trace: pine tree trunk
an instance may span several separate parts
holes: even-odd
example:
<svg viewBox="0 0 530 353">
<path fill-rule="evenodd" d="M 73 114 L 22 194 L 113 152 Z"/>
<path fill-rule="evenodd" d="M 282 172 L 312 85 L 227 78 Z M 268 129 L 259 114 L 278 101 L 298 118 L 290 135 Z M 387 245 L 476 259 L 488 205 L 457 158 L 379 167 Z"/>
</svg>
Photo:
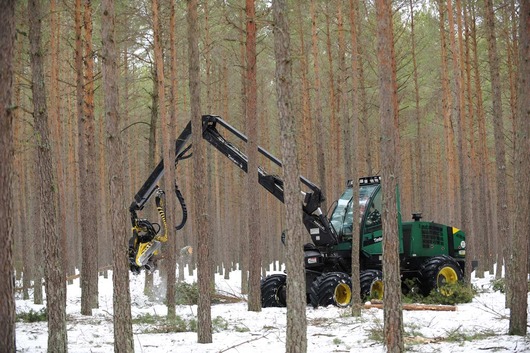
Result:
<svg viewBox="0 0 530 353">
<path fill-rule="evenodd" d="M 92 25 L 91 0 L 84 0 L 84 12 L 83 16 L 85 32 L 84 40 L 85 48 L 84 68 L 85 68 L 83 116 L 79 122 L 79 147 L 80 160 L 85 162 L 80 165 L 81 205 L 82 268 L 81 275 L 81 314 L 86 315 L 92 315 L 92 309 L 98 307 L 98 237 L 94 234 L 97 230 L 98 216 L 97 218 L 96 193 L 97 188 L 96 177 L 95 117 L 94 112 L 94 60 L 92 50 Z"/>
<path fill-rule="evenodd" d="M 40 183 L 39 203 L 47 206 L 42 208 L 42 233 L 44 245 L 45 265 L 46 302 L 48 318 L 48 352 L 67 352 L 66 309 L 66 284 L 62 261 L 59 256 L 61 247 L 60 238 L 58 233 L 56 207 L 58 198 L 56 193 L 57 183 L 53 170 L 54 166 L 50 141 L 50 134 L 44 80 L 44 69 L 41 39 L 41 23 L 42 19 L 40 2 L 36 0 L 30 0 L 28 4 L 30 55 L 32 74 L 32 91 L 35 132 L 38 137 L 38 164 Z"/>
<path fill-rule="evenodd" d="M 358 39 L 357 23 L 359 16 L 358 2 L 354 0 L 349 0 L 350 15 L 349 16 L 350 24 L 352 56 L 351 62 L 352 72 L 352 113 L 351 120 L 348 124 L 349 127 L 346 138 L 351 138 L 352 144 L 351 150 L 347 150 L 346 155 L 359 156 L 359 120 L 360 116 L 359 95 L 359 60 L 360 62 Z M 359 222 L 353 222 L 352 227 L 352 269 L 351 273 L 352 281 L 352 316 L 361 316 L 361 307 L 362 303 L 359 282 L 360 276 L 359 247 L 359 242 L 355 241 L 359 233 Z M 357 158 L 347 158 L 350 162 L 350 166 L 347 164 L 346 174 L 347 178 L 352 178 L 355 182 L 359 175 L 359 169 L 360 163 L 357 162 Z M 352 205 L 354 214 L 352 219 L 360 219 L 360 214 L 358 204 L 354 202 Z M 359 192 L 358 188 L 354 187 L 352 197 L 353 201 L 359 199 Z"/>
<path fill-rule="evenodd" d="M 128 244 L 128 237 L 126 223 L 126 215 L 123 208 L 124 202 L 124 188 L 125 190 L 123 163 L 123 144 L 120 132 L 120 122 L 118 98 L 118 80 L 117 53 L 115 37 L 115 16 L 114 2 L 110 0 L 103 0 L 101 7 L 101 16 L 102 60 L 102 70 L 104 101 L 104 118 L 106 122 L 106 132 L 107 160 L 111 162 L 108 168 L 108 183 L 110 199 L 109 207 L 111 211 L 113 266 L 113 302 L 114 324 L 114 351 L 129 353 L 134 351 L 132 328 L 131 301 L 129 287 Z"/>
<path fill-rule="evenodd" d="M 385 344 L 387 352 L 404 352 L 403 333 L 403 320 L 401 302 L 401 287 L 399 257 L 399 247 L 398 212 L 397 205 L 399 201 L 397 197 L 399 181 L 399 141 L 397 87 L 393 35 L 391 0 L 376 0 L 377 24 L 377 55 L 379 67 L 379 86 L 380 102 L 379 111 L 381 126 L 382 203 L 383 255 L 383 270 L 385 293 L 384 320 L 384 330 Z"/>
<path fill-rule="evenodd" d="M 317 129 L 320 134 L 316 140 L 316 164 L 318 167 L 318 181 L 322 190 L 328 190 L 326 158 L 325 151 L 326 135 L 324 127 L 321 86 L 320 75 L 319 54 L 317 32 L 317 20 L 315 6 L 315 0 L 311 0 L 311 4 L 310 8 L 312 23 L 312 52 L 315 87 L 315 110 L 314 115 L 316 118 Z M 321 207 L 326 210 L 326 205 L 324 202 Z"/>
<path fill-rule="evenodd" d="M 278 111 L 280 118 L 282 156 L 283 164 L 287 251 L 287 271 L 289 275 L 287 281 L 287 316 L 286 353 L 303 353 L 307 351 L 306 297 L 304 268 L 301 261 L 303 257 L 304 229 L 300 212 L 300 202 L 299 169 L 297 159 L 297 153 L 295 119 L 292 96 L 292 60 L 290 50 L 289 28 L 287 18 L 288 9 L 286 0 L 274 0 L 272 4 L 274 25 L 273 29 L 274 37 L 274 50 L 276 65 L 275 75 Z"/>
<path fill-rule="evenodd" d="M 173 142 L 175 139 L 175 129 L 177 118 L 177 57 L 175 32 L 176 30 L 176 19 L 175 2 L 171 0 L 170 9 L 170 26 L 169 24 L 170 40 L 170 108 L 169 117 L 166 116 L 166 123 L 168 131 L 166 133 L 167 145 L 164 147 L 167 151 L 163 158 L 175 159 L 175 155 L 173 147 Z M 174 317 L 176 315 L 175 310 L 176 299 L 175 295 L 177 256 L 177 235 L 174 231 L 168 240 L 166 257 L 167 267 L 167 283 L 166 300 L 168 308 L 168 316 Z M 168 197 L 174 200 L 173 191 L 176 181 L 176 172 L 174 162 L 168 166 L 174 166 L 169 171 L 173 173 L 167 175 L 167 184 Z M 175 208 L 176 210 L 176 202 L 172 200 L 171 204 L 173 208 L 170 215 L 172 220 L 176 220 Z M 174 229 L 170 224 L 170 230 Z M 167 209 L 169 209 L 170 202 L 168 205 Z"/>
<path fill-rule="evenodd" d="M 490 68 L 490 75 L 492 91 L 493 115 L 495 145 L 496 175 L 497 200 L 496 204 L 497 212 L 497 238 L 506 240 L 510 238 L 510 214 L 508 206 L 508 200 L 506 179 L 506 166 L 504 128 L 503 120 L 501 83 L 499 67 L 499 59 L 497 49 L 493 7 L 492 0 L 485 0 L 485 10 L 486 27 L 488 43 L 488 57 Z M 505 242 L 509 245 L 509 240 Z"/>
<path fill-rule="evenodd" d="M 211 240 L 210 219 L 207 195 L 207 191 L 204 187 L 206 180 L 206 147 L 201 135 L 202 128 L 200 92 L 199 40 L 198 19 L 197 9 L 198 5 L 197 0 L 188 0 L 188 34 L 189 76 L 190 101 L 192 128 L 193 162 L 193 191 L 194 199 L 191 209 L 194 222 L 193 226 L 194 232 L 198 237 L 198 280 L 199 294 L 197 314 L 198 318 L 198 327 L 197 331 L 199 343 L 212 343 L 211 299 L 212 269 L 210 263 L 210 244 Z"/>
<path fill-rule="evenodd" d="M 3 190 L 0 197 L 0 217 L 5 221 L 4 230 L 4 236 L 5 250 L 0 258 L 0 318 L 0 342 L 2 342 L 2 349 L 7 353 L 12 353 L 16 352 L 15 337 L 15 307 L 13 261 L 13 217 L 11 204 L 12 198 L 12 176 L 14 156 L 14 145 L 12 137 L 13 119 L 12 98 L 13 76 L 13 58 L 15 42 L 15 0 L 1 0 L 0 5 L 1 10 L 0 17 L 0 55 L 0 159 L 3 163 L 0 173 L 0 190 Z"/>
<path fill-rule="evenodd" d="M 326 24 L 325 28 L 326 42 L 326 48 L 328 63 L 328 80 L 329 94 L 328 98 L 329 110 L 329 123 L 328 127 L 329 131 L 328 142 L 330 147 L 331 147 L 329 155 L 330 160 L 333 166 L 337 166 L 341 165 L 340 152 L 340 128 L 338 122 L 336 110 L 337 110 L 335 81 L 333 57 L 333 49 L 331 45 L 331 37 L 330 28 L 331 24 L 329 2 L 325 1 L 325 12 Z M 338 178 L 334 178 L 334 168 L 329 168 L 327 177 L 328 183 L 328 194 L 337 196 L 339 188 Z"/>
<path fill-rule="evenodd" d="M 512 279 L 510 283 L 512 290 L 512 299 L 510 307 L 510 313 L 509 334 L 514 335 L 526 336 L 527 332 L 528 284 L 528 255 L 527 238 L 530 231 L 530 204 L 527 199 L 530 194 L 530 146 L 530 102 L 528 98 L 530 94 L 530 2 L 523 1 L 520 8 L 519 39 L 519 65 L 518 88 L 518 114 L 516 118 L 516 133 L 514 165 L 515 169 L 515 179 L 518 183 L 515 202 L 516 210 L 512 247 Z"/>
<path fill-rule="evenodd" d="M 247 196 L 245 200 L 248 204 L 244 207 L 248 210 L 247 216 L 249 248 L 249 283 L 248 310 L 257 312 L 261 311 L 261 295 L 260 291 L 261 273 L 261 250 L 260 243 L 261 237 L 260 226 L 259 207 L 260 188 L 257 175 L 259 163 L 258 162 L 258 134 L 259 128 L 257 112 L 257 87 L 256 74 L 257 70 L 256 63 L 256 24 L 254 0 L 246 0 L 246 117 L 246 127 L 248 139 L 246 147 L 247 147 L 248 166 L 247 175 Z"/>
</svg>

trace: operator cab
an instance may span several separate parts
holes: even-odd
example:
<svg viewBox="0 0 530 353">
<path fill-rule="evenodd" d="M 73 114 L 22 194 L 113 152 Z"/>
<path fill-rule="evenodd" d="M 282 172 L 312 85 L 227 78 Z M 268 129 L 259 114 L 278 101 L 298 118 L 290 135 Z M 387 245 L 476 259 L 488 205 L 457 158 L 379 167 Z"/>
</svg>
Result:
<svg viewBox="0 0 530 353">
<path fill-rule="evenodd" d="M 361 234 L 372 233 L 381 230 L 381 209 L 380 176 L 374 176 L 372 177 L 364 177 L 359 179 L 359 196 L 358 205 L 360 212 L 360 227 Z M 331 215 L 331 223 L 334 228 L 341 239 L 346 240 L 352 239 L 353 217 L 353 189 L 354 183 L 350 180 L 347 184 L 347 188 L 338 200 L 336 206 Z"/>
</svg>

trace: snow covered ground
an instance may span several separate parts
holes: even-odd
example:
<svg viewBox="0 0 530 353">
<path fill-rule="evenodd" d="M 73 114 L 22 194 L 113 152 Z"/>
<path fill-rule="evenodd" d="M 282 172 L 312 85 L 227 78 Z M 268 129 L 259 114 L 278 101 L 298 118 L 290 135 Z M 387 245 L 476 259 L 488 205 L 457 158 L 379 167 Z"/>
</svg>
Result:
<svg viewBox="0 0 530 353">
<path fill-rule="evenodd" d="M 248 312 L 246 302 L 212 305 L 212 316 L 214 331 L 212 344 L 198 344 L 196 332 L 162 333 L 164 325 L 150 323 L 149 318 L 166 315 L 167 310 L 162 301 L 152 302 L 143 294 L 143 275 L 131 276 L 132 318 L 142 317 L 141 323 L 133 324 L 135 352 L 150 353 L 179 352 L 207 353 L 214 352 L 241 353 L 272 353 L 285 351 L 286 308 L 267 308 L 259 312 Z M 491 277 L 487 275 L 485 279 L 473 279 L 473 283 L 479 288 L 481 293 L 471 303 L 458 305 L 457 311 L 403 311 L 404 319 L 406 350 L 410 352 L 438 352 L 442 353 L 471 352 L 530 352 L 530 337 L 507 336 L 509 310 L 504 309 L 504 295 L 491 289 Z M 343 352 L 384 352 L 381 337 L 383 325 L 383 311 L 378 309 L 364 309 L 360 318 L 351 317 L 348 310 L 332 307 L 314 309 L 307 306 L 307 326 L 308 352 L 320 353 Z M 99 278 L 99 308 L 89 317 L 80 315 L 80 294 L 79 279 L 67 287 L 68 352 L 109 352 L 113 350 L 112 297 L 112 279 Z M 17 352 L 47 352 L 47 322 L 29 323 L 17 322 L 16 330 Z M 217 276 L 215 282 L 219 292 L 240 295 L 240 273 L 236 271 L 230 274 L 230 281 Z M 179 305 L 176 310 L 183 326 L 188 325 L 196 320 L 197 306 Z M 32 302 L 18 299 L 16 303 L 17 313 L 40 310 L 44 306 L 36 306 Z M 193 282 L 196 278 L 190 277 L 186 281 Z M 155 284 L 160 282 L 155 273 Z"/>
</svg>

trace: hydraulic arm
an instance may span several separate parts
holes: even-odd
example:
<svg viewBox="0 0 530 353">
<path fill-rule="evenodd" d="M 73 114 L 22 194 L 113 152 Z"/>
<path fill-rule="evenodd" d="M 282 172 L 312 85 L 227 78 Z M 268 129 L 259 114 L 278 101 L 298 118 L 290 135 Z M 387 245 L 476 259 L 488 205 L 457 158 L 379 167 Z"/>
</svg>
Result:
<svg viewBox="0 0 530 353">
<path fill-rule="evenodd" d="M 157 185 L 164 173 L 164 161 L 162 160 L 156 167 L 137 193 L 129 208 L 133 230 L 133 234 L 129 246 L 130 263 L 132 272 L 139 272 L 142 267 L 152 271 L 156 265 L 156 261 L 152 263 L 152 256 L 158 254 L 160 243 L 168 239 L 163 205 L 163 193 Z M 337 235 L 326 216 L 322 212 L 320 207 L 324 199 L 322 192 L 316 185 L 301 175 L 299 180 L 311 191 L 303 192 L 304 198 L 302 206 L 304 224 L 310 233 L 315 244 L 334 244 L 338 243 Z M 202 117 L 202 137 L 229 159 L 243 171 L 248 173 L 248 157 L 233 144 L 223 137 L 216 127 L 221 126 L 227 131 L 242 141 L 247 142 L 247 137 L 218 116 L 206 115 Z M 258 183 L 280 201 L 284 203 L 283 181 L 279 176 L 265 173 L 265 169 L 258 167 Z M 161 227 L 146 220 L 138 218 L 137 212 L 143 209 L 145 205 L 153 195 L 156 195 L 157 208 L 164 225 L 164 236 L 157 235 Z M 175 166 L 180 161 L 189 158 L 191 130 L 191 121 L 186 126 L 177 139 L 175 146 Z M 181 229 L 186 222 L 187 214 L 185 201 L 175 183 L 175 193 L 181 205 L 183 213 L 182 220 L 176 229 Z M 282 167 L 282 162 L 263 148 L 258 147 L 258 152 L 280 167 Z"/>
</svg>

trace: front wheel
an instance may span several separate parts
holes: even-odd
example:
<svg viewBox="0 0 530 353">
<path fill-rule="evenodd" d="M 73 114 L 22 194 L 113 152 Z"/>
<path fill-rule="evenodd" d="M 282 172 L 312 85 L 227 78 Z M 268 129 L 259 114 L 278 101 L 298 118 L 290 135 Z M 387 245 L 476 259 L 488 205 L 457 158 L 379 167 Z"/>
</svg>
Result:
<svg viewBox="0 0 530 353">
<path fill-rule="evenodd" d="M 384 295 L 383 273 L 379 270 L 365 270 L 360 273 L 360 283 L 361 297 L 363 300 L 372 299 L 382 300 Z"/>
<path fill-rule="evenodd" d="M 286 274 L 274 274 L 267 277 L 261 281 L 261 302 L 263 308 L 270 307 L 286 307 Z"/>
<path fill-rule="evenodd" d="M 351 304 L 352 292 L 351 288 L 352 286 L 350 276 L 345 273 L 339 272 L 329 272 L 331 273 L 326 273 L 320 276 L 312 283 L 309 295 L 311 303 L 313 307 L 333 305 L 339 307 L 345 307 Z"/>
</svg>

